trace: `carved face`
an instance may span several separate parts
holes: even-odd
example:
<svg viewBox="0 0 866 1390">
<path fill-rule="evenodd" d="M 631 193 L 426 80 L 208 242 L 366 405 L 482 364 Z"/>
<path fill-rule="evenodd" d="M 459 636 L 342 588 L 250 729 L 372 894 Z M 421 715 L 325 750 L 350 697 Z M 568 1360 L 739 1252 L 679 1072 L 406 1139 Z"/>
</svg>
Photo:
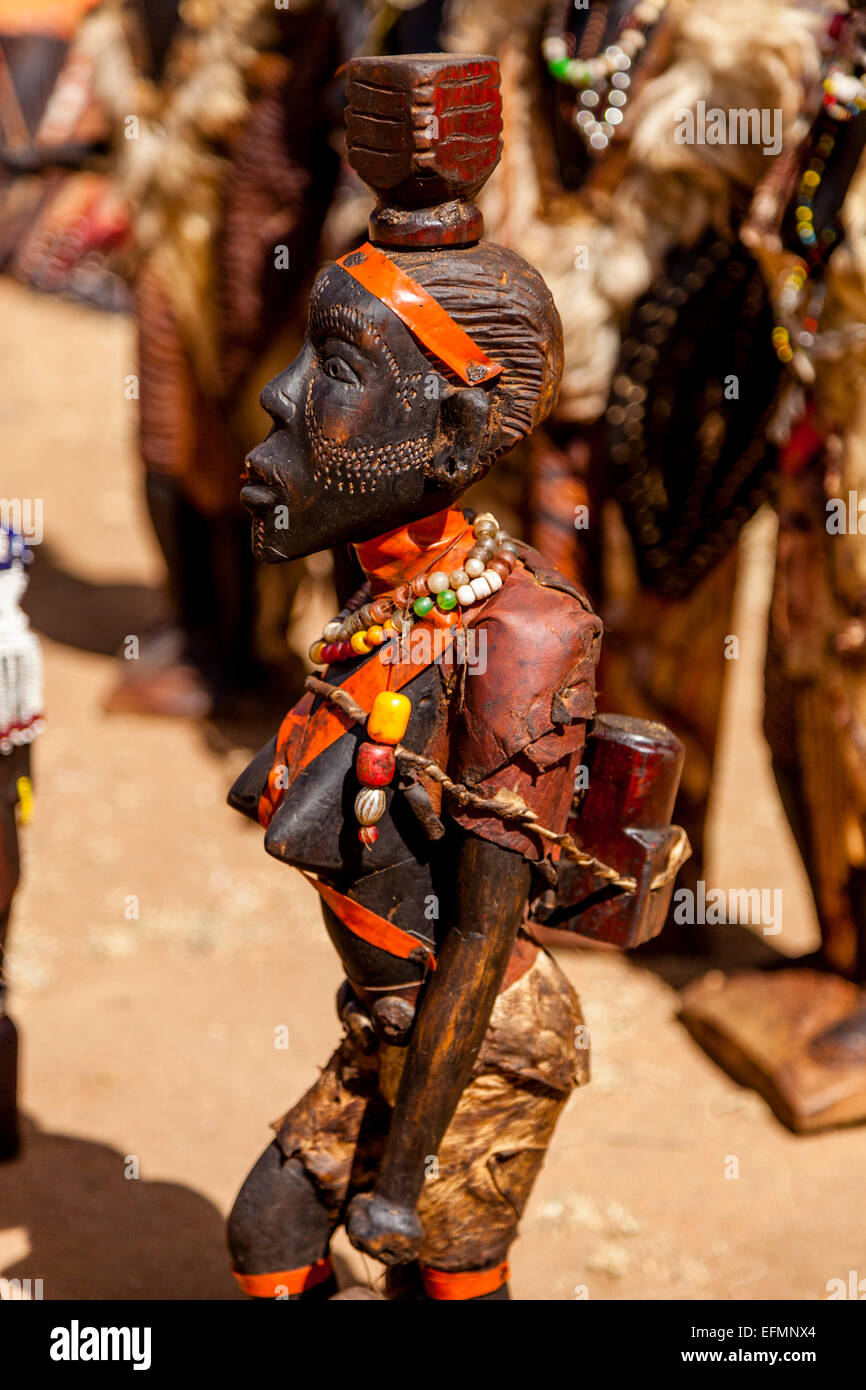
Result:
<svg viewBox="0 0 866 1390">
<path fill-rule="evenodd" d="M 305 555 L 339 543 L 363 541 L 445 507 L 467 487 L 487 421 L 489 401 L 483 388 L 454 388 L 436 370 L 407 329 L 392 312 L 338 267 L 329 267 L 319 276 L 311 295 L 309 329 L 299 358 L 265 387 L 260 402 L 274 422 L 271 433 L 247 458 L 241 499 L 253 518 L 253 548 L 257 559 L 273 563 Z"/>
</svg>

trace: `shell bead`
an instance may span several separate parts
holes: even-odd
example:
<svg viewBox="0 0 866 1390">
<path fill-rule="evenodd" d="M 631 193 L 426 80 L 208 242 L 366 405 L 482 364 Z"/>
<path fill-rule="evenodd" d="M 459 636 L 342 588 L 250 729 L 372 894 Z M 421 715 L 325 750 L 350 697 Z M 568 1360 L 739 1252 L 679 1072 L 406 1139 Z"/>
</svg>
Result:
<svg viewBox="0 0 866 1390">
<path fill-rule="evenodd" d="M 472 580 L 470 587 L 477 600 L 485 599 L 491 595 L 492 590 L 483 575 Z"/>
<path fill-rule="evenodd" d="M 462 607 L 471 606 L 476 600 L 475 595 L 468 583 L 459 587 L 456 591 L 456 596 L 458 604 Z"/>
<path fill-rule="evenodd" d="M 380 820 L 386 809 L 386 792 L 379 788 L 364 787 L 356 796 L 354 806 L 356 818 L 363 827 L 373 825 Z"/>
</svg>

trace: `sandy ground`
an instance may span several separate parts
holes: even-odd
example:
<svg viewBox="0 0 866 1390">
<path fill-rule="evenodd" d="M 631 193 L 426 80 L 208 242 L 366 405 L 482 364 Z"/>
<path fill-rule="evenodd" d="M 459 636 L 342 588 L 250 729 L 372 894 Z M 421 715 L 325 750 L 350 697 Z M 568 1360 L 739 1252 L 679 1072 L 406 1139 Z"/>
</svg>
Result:
<svg viewBox="0 0 866 1390">
<path fill-rule="evenodd" d="M 37 809 L 26 839 L 25 883 L 16 903 L 10 964 L 13 1011 L 23 1036 L 24 1159 L 0 1167 L 0 1274 L 43 1279 L 45 1298 L 237 1298 L 224 1251 L 223 1218 L 273 1119 L 313 1080 L 338 1035 L 332 997 L 341 979 L 309 887 L 263 854 L 259 833 L 224 806 L 226 788 L 249 754 L 222 729 L 101 715 L 99 706 L 113 676 L 112 655 L 126 635 L 142 631 L 158 607 L 159 562 L 143 516 L 133 442 L 135 404 L 124 399 L 124 378 L 134 370 L 131 324 L 0 284 L 2 495 L 43 498 L 45 535 L 35 566 L 30 609 L 44 640 L 49 728 L 37 747 Z M 866 1147 L 862 1130 L 796 1139 L 777 1124 L 763 1102 L 718 1072 L 676 1021 L 675 970 L 648 969 L 613 954 L 567 949 L 558 957 L 581 994 L 593 1038 L 593 1084 L 572 1097 L 528 1209 L 513 1257 L 513 1290 L 519 1299 L 823 1298 L 828 1280 L 866 1267 L 861 1178 Z M 774 789 L 759 732 L 759 687 L 772 520 L 759 517 L 747 536 L 734 629 L 740 639 L 740 660 L 732 663 L 708 877 L 720 886 L 784 887 L 784 927 L 774 946 L 793 955 L 813 946 L 817 931 L 805 884 Z M 344 1269 L 364 1281 L 378 1272 L 341 1240 Z M 289 1049 L 274 1046 L 280 1024 L 289 1027 Z"/>
</svg>

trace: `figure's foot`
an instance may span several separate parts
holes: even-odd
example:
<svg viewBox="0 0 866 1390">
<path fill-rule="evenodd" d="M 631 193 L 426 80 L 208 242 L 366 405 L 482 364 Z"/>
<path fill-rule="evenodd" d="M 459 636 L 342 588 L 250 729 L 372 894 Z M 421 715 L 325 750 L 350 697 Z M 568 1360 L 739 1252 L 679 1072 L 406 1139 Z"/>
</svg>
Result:
<svg viewBox="0 0 866 1390">
<path fill-rule="evenodd" d="M 809 1054 L 817 1061 L 826 1065 L 866 1065 L 866 1000 L 860 1007 L 843 1019 L 818 1033 L 809 1045 Z"/>
<path fill-rule="evenodd" d="M 11 1019 L 6 1014 L 0 1014 L 0 1162 L 16 1158 L 20 1151 L 20 1138 L 17 1108 L 17 1072 L 18 1054 L 17 1031 Z"/>
<path fill-rule="evenodd" d="M 329 1301 L 352 1300 L 366 1300 L 385 1301 L 385 1296 L 368 1286 L 352 1285 L 330 1296 Z"/>
<path fill-rule="evenodd" d="M 681 995 L 681 1019 L 706 1052 L 738 1081 L 763 1095 L 778 1118 L 796 1132 L 815 1132 L 840 1125 L 866 1122 L 866 999 L 858 986 L 829 972 L 798 966 L 775 970 L 741 970 L 728 975 L 715 970 L 687 987 Z"/>
<path fill-rule="evenodd" d="M 206 717 L 211 711 L 213 702 L 212 697 L 199 674 L 193 667 L 183 662 L 161 668 L 126 673 L 105 699 L 103 707 L 107 713 L 119 713 L 193 719 Z"/>
</svg>

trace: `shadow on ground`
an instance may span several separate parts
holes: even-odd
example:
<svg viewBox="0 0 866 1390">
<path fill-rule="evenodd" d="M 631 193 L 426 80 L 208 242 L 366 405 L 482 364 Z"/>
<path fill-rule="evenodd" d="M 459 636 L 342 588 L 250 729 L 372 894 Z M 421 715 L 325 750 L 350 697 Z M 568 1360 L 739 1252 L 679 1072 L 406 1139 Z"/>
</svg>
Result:
<svg viewBox="0 0 866 1390">
<path fill-rule="evenodd" d="M 35 563 L 28 570 L 29 583 L 24 605 L 34 627 L 41 635 L 66 646 L 101 655 L 114 655 L 119 651 L 127 634 L 144 634 L 166 621 L 165 601 L 159 589 L 137 584 L 102 584 L 91 581 L 73 573 L 64 567 L 48 544 L 38 546 Z"/>
<path fill-rule="evenodd" d="M 126 1156 L 105 1144 L 43 1131 L 31 1121 L 24 1121 L 22 1157 L 0 1165 L 0 1228 L 24 1228 L 30 1240 L 30 1253 L 1 1271 L 6 1279 L 42 1279 L 44 1299 L 236 1300 L 243 1297 L 230 1273 L 223 1218 L 211 1202 L 190 1188 L 175 1183 L 125 1177 Z"/>
</svg>

